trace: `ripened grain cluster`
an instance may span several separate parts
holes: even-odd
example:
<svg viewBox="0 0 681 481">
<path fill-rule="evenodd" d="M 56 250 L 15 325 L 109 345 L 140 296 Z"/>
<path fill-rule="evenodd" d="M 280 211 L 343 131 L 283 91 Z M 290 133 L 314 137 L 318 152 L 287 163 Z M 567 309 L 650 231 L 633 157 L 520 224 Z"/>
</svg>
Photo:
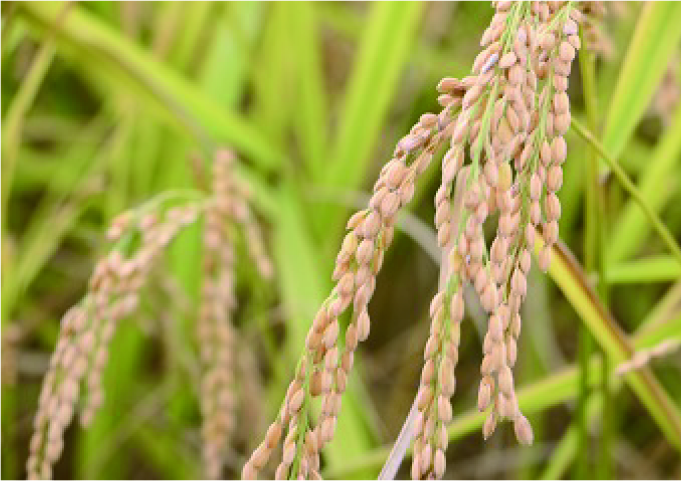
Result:
<svg viewBox="0 0 681 481">
<path fill-rule="evenodd" d="M 266 279 L 272 277 L 273 269 L 265 250 L 259 228 L 248 206 L 248 192 L 232 176 L 233 153 L 220 150 L 215 157 L 212 194 L 201 200 L 184 200 L 173 206 L 166 205 L 174 196 L 163 194 L 113 220 L 107 236 L 113 244 L 111 252 L 97 263 L 89 282 L 88 290 L 80 303 L 70 309 L 63 317 L 57 344 L 42 386 L 27 466 L 28 477 L 32 479 L 49 479 L 52 475 L 52 467 L 62 454 L 64 432 L 78 411 L 82 425 L 89 425 L 104 400 L 102 375 L 109 359 L 109 346 L 120 322 L 135 314 L 144 288 L 153 277 L 152 270 L 161 268 L 163 254 L 182 229 L 205 216 L 204 243 L 204 272 L 202 296 L 196 324 L 202 365 L 200 401 L 204 422 L 202 433 L 206 476 L 220 478 L 225 447 L 234 424 L 235 388 L 233 353 L 237 335 L 232 326 L 230 316 L 236 305 L 234 290 L 235 258 L 233 244 L 238 227 L 242 229 L 250 255 L 261 276 Z"/>
<path fill-rule="evenodd" d="M 225 449 L 236 423 L 235 412 L 237 402 L 235 383 L 237 333 L 232 324 L 232 315 L 237 306 L 235 290 L 235 260 L 234 238 L 238 224 L 244 225 L 252 257 L 262 276 L 268 278 L 272 275 L 271 263 L 265 254 L 258 226 L 252 220 L 246 199 L 246 194 L 238 183 L 234 181 L 232 167 L 234 155 L 227 151 L 221 151 L 215 157 L 213 167 L 213 201 L 206 209 L 203 236 L 204 247 L 202 292 L 197 323 L 197 336 L 202 367 L 200 401 L 203 420 L 202 434 L 204 466 L 205 473 L 209 478 L 218 479 L 221 475 Z"/>
<path fill-rule="evenodd" d="M 333 438 L 341 405 L 341 397 L 344 393 L 358 343 L 367 339 L 370 328 L 368 304 L 373 294 L 385 251 L 392 243 L 396 214 L 413 198 L 416 180 L 430 164 L 434 153 L 448 137 L 451 118 L 450 108 L 446 107 L 439 115 L 424 114 L 408 135 L 399 141 L 394 153 L 394 157 L 382 170 L 367 209 L 359 211 L 350 218 L 347 226 L 349 230 L 342 243 L 333 274 L 336 285 L 317 313 L 306 338 L 306 348 L 298 364 L 295 378 L 290 384 L 278 417 L 270 426 L 264 440 L 253 453 L 243 469 L 243 478 L 254 479 L 267 463 L 275 449 L 283 439 L 283 451 L 275 472 L 276 479 L 295 478 L 319 478 L 319 451 Z M 341 335 L 339 318 L 347 309 L 351 309 L 351 321 L 344 334 L 344 347 L 338 342 Z M 311 404 L 315 398 L 321 398 L 321 414 L 317 420 L 312 419 Z"/>
<path fill-rule="evenodd" d="M 415 180 L 429 164 L 434 152 L 449 139 L 451 144 L 442 161 L 442 182 L 435 198 L 435 221 L 440 247 L 451 246 L 441 287 L 431 303 L 431 334 L 426 345 L 417 405 L 412 478 L 442 477 L 446 467 L 447 425 L 453 417 L 450 400 L 456 386 L 454 373 L 464 311 L 463 284 L 472 284 L 490 318 L 484 342 L 478 408 L 488 413 L 483 432 L 487 439 L 501 419 L 513 421 L 518 441 L 527 445 L 533 440 L 532 428 L 520 411 L 515 394 L 512 370 L 517 358 L 517 343 L 521 328 L 520 307 L 527 294 L 527 279 L 537 228 L 541 228 L 545 244 L 539 255 L 539 266 L 546 271 L 552 246 L 557 240 L 561 209 L 556 193 L 562 185 L 562 166 L 568 150 L 563 137 L 571 122 L 567 90 L 571 64 L 580 46 L 577 27 L 583 15 L 573 4 L 565 2 L 495 3 L 496 13 L 480 44 L 484 49 L 475 60 L 472 75 L 462 79 L 442 79 L 438 101 L 444 108 L 440 115 L 424 114 L 408 135 L 401 140 L 375 185 L 369 208 L 352 215 L 334 270 L 335 288 L 320 309 L 307 336 L 306 346 L 277 418 L 244 467 L 242 477 L 253 479 L 265 466 L 278 444 L 283 441 L 282 455 L 275 472 L 276 479 L 319 477 L 319 451 L 333 436 L 343 394 L 358 342 L 366 339 L 369 331 L 368 306 L 385 251 L 392 239 L 396 213 L 412 198 Z M 454 182 L 468 158 L 467 180 L 461 183 L 464 209 L 453 226 L 452 207 Z M 497 232 L 489 250 L 486 246 L 482 226 L 496 214 Z M 344 334 L 345 346 L 340 346 L 339 316 L 352 305 L 351 321 Z M 311 402 L 321 397 L 321 415 L 315 420 L 312 415 Z"/>
<path fill-rule="evenodd" d="M 49 369 L 44 379 L 39 400 L 39 407 L 34 420 L 34 433 L 30 443 L 30 456 L 26 466 L 29 478 L 49 479 L 52 467 L 63 451 L 63 434 L 75 415 L 82 388 L 86 387 L 87 395 L 80 409 L 81 424 L 88 425 L 103 402 L 105 393 L 102 387 L 102 373 L 109 359 L 109 345 L 121 320 L 133 314 L 138 306 L 140 294 L 164 250 L 185 224 L 193 223 L 198 213 L 198 206 L 192 206 L 172 209 L 160 218 L 156 212 L 147 212 L 143 209 L 123 214 L 114 220 L 108 234 L 109 239 L 116 243 L 110 253 L 98 262 L 90 279 L 87 293 L 80 303 L 69 310 L 63 317 L 56 347 L 51 359 Z"/>
<path fill-rule="evenodd" d="M 478 409 L 488 412 L 483 432 L 485 438 L 491 436 L 499 420 L 507 419 L 513 422 L 518 440 L 524 444 L 532 443 L 532 428 L 520 411 L 515 393 L 512 370 L 517 358 L 517 343 L 521 328 L 520 307 L 527 294 L 527 280 L 537 227 L 541 227 L 545 244 L 539 255 L 539 266 L 546 271 L 552 246 L 558 239 L 558 221 L 561 211 L 557 193 L 562 183 L 562 163 L 566 160 L 567 147 L 563 137 L 570 124 L 569 100 L 566 92 L 572 62 L 579 47 L 578 23 L 583 15 L 571 5 L 559 2 L 510 3 L 497 2 L 495 15 L 481 42 L 484 49 L 475 60 L 472 75 L 463 79 L 444 79 L 439 86 L 448 101 L 461 104 L 451 139 L 451 145 L 444 157 L 442 168 L 442 184 L 437 193 L 435 222 L 441 247 L 455 235 L 444 283 L 431 304 L 431 335 L 425 350 L 415 429 L 416 438 L 411 473 L 414 479 L 444 476 L 447 440 L 446 425 L 452 418 L 450 399 L 454 389 L 454 372 L 464 308 L 462 284 L 472 284 L 489 316 L 483 345 L 482 378 L 479 389 Z M 467 152 L 471 163 L 463 194 L 464 210 L 458 225 L 451 225 L 452 183 L 464 163 Z M 487 251 L 482 227 L 489 217 L 498 212 L 496 235 Z"/>
</svg>

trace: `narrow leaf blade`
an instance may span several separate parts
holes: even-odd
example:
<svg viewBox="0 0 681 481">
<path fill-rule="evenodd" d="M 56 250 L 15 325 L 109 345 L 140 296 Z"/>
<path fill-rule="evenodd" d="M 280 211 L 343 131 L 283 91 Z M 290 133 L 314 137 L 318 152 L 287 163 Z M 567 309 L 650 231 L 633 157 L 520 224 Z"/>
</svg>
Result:
<svg viewBox="0 0 681 481">
<path fill-rule="evenodd" d="M 642 117 L 673 56 L 676 52 L 681 35 L 681 4 L 674 2 L 650 2 L 645 4 L 627 52 L 620 76 L 611 101 L 603 138 L 606 151 L 611 153 L 617 159 L 624 149 L 636 126 Z"/>
</svg>

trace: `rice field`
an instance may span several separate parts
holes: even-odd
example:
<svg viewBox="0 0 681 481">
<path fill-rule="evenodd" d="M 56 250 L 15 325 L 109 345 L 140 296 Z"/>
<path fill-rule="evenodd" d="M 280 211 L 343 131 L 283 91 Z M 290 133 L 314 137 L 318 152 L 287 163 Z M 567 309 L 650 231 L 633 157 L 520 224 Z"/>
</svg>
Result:
<svg viewBox="0 0 681 481">
<path fill-rule="evenodd" d="M 2 2 L 2 477 L 40 479 L 296 479 L 678 479 L 681 475 L 681 15 L 681 5 L 671 2 L 19 2 Z"/>
</svg>

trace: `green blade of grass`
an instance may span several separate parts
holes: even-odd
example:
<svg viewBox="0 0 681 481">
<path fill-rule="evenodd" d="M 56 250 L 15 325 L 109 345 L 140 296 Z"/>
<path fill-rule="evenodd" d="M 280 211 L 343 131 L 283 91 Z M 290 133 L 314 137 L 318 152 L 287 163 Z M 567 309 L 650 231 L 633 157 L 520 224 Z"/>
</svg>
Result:
<svg viewBox="0 0 681 481">
<path fill-rule="evenodd" d="M 681 4 L 674 2 L 651 2 L 645 4 L 638 21 L 611 101 L 604 132 L 603 141 L 606 150 L 616 159 L 620 156 L 635 128 L 645 112 L 671 60 L 677 51 L 681 34 Z"/>
<path fill-rule="evenodd" d="M 296 71 L 298 107 L 294 120 L 297 134 L 301 147 L 302 152 L 312 178 L 319 179 L 324 171 L 325 153 L 327 137 L 327 101 L 323 79 L 322 63 L 320 56 L 320 45 L 317 30 L 317 5 L 306 1 L 287 3 L 292 42 L 296 52 L 297 67 Z"/>
<path fill-rule="evenodd" d="M 181 29 L 178 30 L 177 46 L 173 53 L 171 60 L 173 64 L 177 67 L 179 71 L 187 72 L 190 77 L 198 57 L 200 59 L 198 48 L 205 49 L 202 44 L 206 33 L 214 16 L 215 11 L 219 4 L 203 1 L 199 1 L 191 3 L 181 3 L 183 8 L 182 15 Z"/>
<path fill-rule="evenodd" d="M 681 278 L 681 266 L 672 256 L 666 255 L 658 255 L 630 261 L 614 264 L 608 267 L 606 272 L 607 282 L 620 284 L 627 283 L 641 283 L 664 282 L 676 281 Z"/>
<path fill-rule="evenodd" d="M 160 154 L 163 130 L 161 126 L 154 118 L 144 115 L 137 115 L 134 120 L 133 130 L 135 139 L 134 145 L 129 153 L 131 165 L 131 197 L 133 201 L 140 201 L 154 191 L 154 182 L 155 174 L 162 160 Z"/>
<path fill-rule="evenodd" d="M 268 170 L 275 169 L 286 156 L 267 142 L 255 127 L 236 114 L 218 107 L 213 101 L 175 72 L 100 21 L 81 6 L 75 6 L 61 25 L 54 25 L 61 3 L 48 2 L 38 3 L 21 3 L 21 12 L 35 24 L 45 27 L 54 27 L 60 40 L 79 53 L 79 61 L 87 61 L 92 69 L 107 68 L 121 75 L 137 87 L 136 93 L 144 93 L 142 100 L 154 100 L 154 109 L 164 112 L 195 135 L 206 148 L 210 148 L 213 141 L 227 142 L 252 157 L 260 167 Z"/>
<path fill-rule="evenodd" d="M 180 2 L 169 2 L 167 3 L 157 3 L 154 11 L 153 24 L 153 34 L 150 43 L 150 48 L 152 53 L 156 58 L 165 60 L 169 56 L 176 41 L 177 37 L 176 33 L 182 20 L 183 4 Z"/>
<path fill-rule="evenodd" d="M 199 74 L 199 81 L 205 94 L 216 101 L 222 106 L 232 109 L 236 108 L 247 84 L 250 63 L 263 21 L 266 5 L 259 2 L 236 2 L 226 4 L 213 40 L 207 47 L 206 59 Z M 228 57 L 230 62 L 224 62 Z"/>
<path fill-rule="evenodd" d="M 2 20 L 0 46 L 0 55 L 3 68 L 5 64 L 5 61 L 16 48 L 24 34 L 24 33 L 16 20 L 17 18 L 17 8 L 16 4 L 11 3 L 2 8 Z"/>
<path fill-rule="evenodd" d="M 238 107 L 238 103 L 246 88 L 249 80 L 250 60 L 260 35 L 259 31 L 262 27 L 266 5 L 258 2 L 237 2 L 227 4 L 222 13 L 222 21 L 227 25 L 221 25 L 216 29 L 214 41 L 209 45 L 210 49 L 202 66 L 198 81 L 202 91 L 210 98 L 215 100 L 220 106 L 233 109 Z M 274 217 L 278 209 L 276 198 L 264 180 L 252 170 L 240 164 L 236 165 L 237 176 L 249 186 L 252 194 L 252 199 L 258 211 L 268 217 Z M 224 58 L 230 58 L 231 62 L 225 62 Z"/>
<path fill-rule="evenodd" d="M 673 191 L 678 185 L 668 185 L 670 181 L 678 180 L 672 175 L 673 171 L 681 162 L 681 105 L 676 108 L 672 123 L 665 130 L 650 158 L 645 163 L 638 185 L 641 195 L 655 212 L 661 211 L 667 201 L 672 197 Z M 607 252 L 607 259 L 610 264 L 621 260 L 634 253 L 648 234 L 650 226 L 645 220 L 644 214 L 633 200 L 629 200 L 615 224 L 612 233 L 612 238 L 617 242 L 611 242 Z"/>
<path fill-rule="evenodd" d="M 286 144 L 288 129 L 297 106 L 293 95 L 282 95 L 281 92 L 291 92 L 294 88 L 294 61 L 288 53 L 292 48 L 293 39 L 290 30 L 288 9 L 288 3 L 271 3 L 268 9 L 261 44 L 258 49 L 256 58 L 252 62 L 251 72 L 254 91 L 252 108 L 250 114 L 253 122 L 261 127 L 268 140 L 281 148 Z"/>
<path fill-rule="evenodd" d="M 314 242 L 307 236 L 307 231 L 295 187 L 287 183 L 282 188 L 279 197 L 279 217 L 275 228 L 274 251 L 274 259 L 276 263 L 284 304 L 290 334 L 287 338 L 286 357 L 293 368 L 299 353 L 303 350 L 305 336 L 318 307 L 324 299 L 325 291 L 330 287 L 327 282 L 321 283 L 322 275 L 320 271 Z"/>
<path fill-rule="evenodd" d="M 675 317 L 681 316 L 681 285 L 681 279 L 672 286 L 652 309 L 648 314 L 646 320 L 646 325 L 642 327 L 645 330 L 667 323 Z"/>
<path fill-rule="evenodd" d="M 464 59 L 453 57 L 452 52 L 445 49 L 433 49 L 432 39 L 425 40 L 420 37 L 414 39 L 413 52 L 413 58 L 409 61 L 413 61 L 419 70 L 427 72 L 426 77 L 432 78 L 436 82 L 443 76 L 443 72 L 450 76 L 459 77 L 466 76 L 470 71 L 469 58 Z M 352 43 L 357 43 L 363 24 L 362 12 L 346 8 L 342 3 L 324 2 L 319 2 L 317 8 L 320 20 Z M 455 21 L 460 20 L 456 17 Z"/>
<path fill-rule="evenodd" d="M 378 2 L 372 4 L 353 70 L 345 93 L 337 131 L 330 155 L 331 160 L 326 170 L 325 183 L 350 190 L 355 190 L 363 180 L 369 164 L 368 159 L 380 136 L 380 131 L 397 90 L 399 77 L 411 54 L 415 35 L 424 6 L 421 2 Z M 344 210 L 336 206 L 321 206 L 317 233 L 321 236 L 331 228 L 336 233 Z"/>
<path fill-rule="evenodd" d="M 134 129 L 136 113 L 136 107 L 132 99 L 128 97 L 120 97 L 117 103 L 120 110 L 120 118 L 118 125 L 120 142 L 115 143 L 108 153 L 107 173 L 111 180 L 112 188 L 107 189 L 104 201 L 105 209 L 105 220 L 107 224 L 111 221 L 131 203 L 132 178 L 135 167 L 132 153 L 135 148 L 134 141 L 136 133 Z"/>
<path fill-rule="evenodd" d="M 674 336 L 679 336 L 681 333 L 681 311 L 677 311 L 676 317 L 673 318 L 663 323 L 655 323 L 656 319 L 654 315 L 647 316 L 650 319 L 646 321 L 642 327 L 646 328 L 641 330 L 641 337 L 640 341 L 636 343 L 636 347 L 640 349 L 648 349 L 658 344 L 664 340 Z"/>
<path fill-rule="evenodd" d="M 618 82 L 627 52 L 627 48 L 630 44 L 641 12 L 645 6 L 645 2 L 631 2 L 627 4 L 627 8 L 622 16 L 618 18 L 616 22 L 608 23 L 608 35 L 611 41 L 610 48 L 606 55 L 607 61 L 599 62 L 598 79 L 598 96 L 602 106 L 609 106 L 614 93 L 614 88 Z M 603 117 L 607 116 L 607 109 L 604 109 Z M 613 11 L 608 8 L 608 15 Z"/>
<path fill-rule="evenodd" d="M 84 461 L 90 466 L 86 471 L 98 473 L 114 454 L 119 451 L 126 441 L 137 433 L 143 426 L 147 426 L 150 420 L 157 415 L 159 411 L 165 409 L 169 399 L 178 393 L 177 382 L 174 377 L 169 377 L 161 386 L 153 386 L 140 400 L 119 419 L 116 426 L 107 437 L 101 440 L 101 444 L 96 452 L 92 453 L 94 457 Z"/>
<path fill-rule="evenodd" d="M 596 291 L 606 305 L 608 301 L 608 287 L 604 272 L 605 233 L 607 228 L 602 187 L 599 181 L 598 172 L 599 159 L 596 150 L 589 146 L 586 157 L 586 174 L 584 194 L 584 267 L 587 275 L 597 275 Z M 592 441 L 588 431 L 587 403 L 590 391 L 588 384 L 588 361 L 594 348 L 591 334 L 583 322 L 579 327 L 578 342 L 578 358 L 580 363 L 581 387 L 575 413 L 580 434 L 579 450 L 577 458 L 577 477 L 582 478 L 590 477 L 591 469 L 589 461 Z M 587 124 L 591 132 L 598 133 L 598 101 L 596 93 L 596 55 L 586 45 L 579 55 L 579 62 Z M 604 428 L 598 440 L 601 453 L 609 454 L 612 443 L 609 434 L 611 430 L 606 427 L 611 424 L 604 416 L 603 421 Z M 610 457 L 598 456 L 604 458 L 597 463 L 599 478 L 610 479 Z M 609 379 L 605 373 L 601 388 L 605 398 L 609 395 Z M 584 28 L 580 28 L 579 35 L 581 42 L 585 45 Z M 607 359 L 604 359 L 604 368 L 607 368 Z"/>
<path fill-rule="evenodd" d="M 51 64 L 56 52 L 54 39 L 49 37 L 43 44 L 37 53 L 17 93 L 12 100 L 2 125 L 2 197 L 1 210 L 3 235 L 7 222 L 7 207 L 20 147 L 22 130 L 26 115 L 33 104 L 34 100 Z"/>
</svg>

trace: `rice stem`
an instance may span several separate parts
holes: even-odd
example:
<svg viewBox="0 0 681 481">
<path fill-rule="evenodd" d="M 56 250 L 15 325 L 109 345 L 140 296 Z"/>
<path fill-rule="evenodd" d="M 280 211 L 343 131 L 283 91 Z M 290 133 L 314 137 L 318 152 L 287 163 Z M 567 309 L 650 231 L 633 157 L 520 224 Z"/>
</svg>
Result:
<svg viewBox="0 0 681 481">
<path fill-rule="evenodd" d="M 640 207 L 653 226 L 676 259 L 681 263 L 681 249 L 674 239 L 674 237 L 658 216 L 647 203 L 635 185 L 617 161 L 606 152 L 603 146 L 594 136 L 590 131 L 574 118 L 571 118 L 571 126 L 577 134 L 586 142 L 595 149 L 598 154 L 609 166 L 624 189 L 635 201 Z"/>
</svg>

